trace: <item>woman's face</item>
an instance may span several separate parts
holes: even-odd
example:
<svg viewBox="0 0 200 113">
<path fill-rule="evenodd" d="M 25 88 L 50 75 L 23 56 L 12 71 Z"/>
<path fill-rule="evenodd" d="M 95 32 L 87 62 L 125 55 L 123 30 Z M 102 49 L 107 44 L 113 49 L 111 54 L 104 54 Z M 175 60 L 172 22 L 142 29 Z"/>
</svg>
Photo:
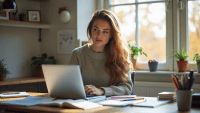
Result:
<svg viewBox="0 0 200 113">
<path fill-rule="evenodd" d="M 100 19 L 95 19 L 91 30 L 91 38 L 93 42 L 93 44 L 94 46 L 105 47 L 105 46 L 108 42 L 111 37 L 111 27 L 108 21 Z"/>
</svg>

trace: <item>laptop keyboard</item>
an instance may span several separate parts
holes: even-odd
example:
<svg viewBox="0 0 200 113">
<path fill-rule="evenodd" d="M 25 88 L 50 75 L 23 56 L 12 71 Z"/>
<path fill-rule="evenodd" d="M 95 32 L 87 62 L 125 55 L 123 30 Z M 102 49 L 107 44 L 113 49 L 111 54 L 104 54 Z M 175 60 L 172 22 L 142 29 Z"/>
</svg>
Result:
<svg viewBox="0 0 200 113">
<path fill-rule="evenodd" d="M 93 97 L 97 95 L 94 94 L 87 94 L 86 97 Z"/>
</svg>

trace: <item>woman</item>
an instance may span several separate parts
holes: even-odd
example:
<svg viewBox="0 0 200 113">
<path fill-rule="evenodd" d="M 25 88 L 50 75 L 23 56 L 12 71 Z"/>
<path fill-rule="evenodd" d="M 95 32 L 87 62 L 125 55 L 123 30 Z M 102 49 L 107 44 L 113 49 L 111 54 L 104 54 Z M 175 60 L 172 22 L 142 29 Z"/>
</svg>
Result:
<svg viewBox="0 0 200 113">
<path fill-rule="evenodd" d="M 105 10 L 99 10 L 93 13 L 92 19 L 89 24 L 87 30 L 87 34 L 89 39 L 89 43 L 81 47 L 74 49 L 69 64 L 75 65 L 79 65 L 81 70 L 83 81 L 85 85 L 85 90 L 86 94 L 104 95 L 108 96 L 117 95 L 126 95 L 131 94 L 133 85 L 131 81 L 132 64 L 129 59 L 129 50 L 127 44 L 121 35 L 120 29 L 119 27 L 119 23 L 116 17 L 112 12 Z"/>
</svg>

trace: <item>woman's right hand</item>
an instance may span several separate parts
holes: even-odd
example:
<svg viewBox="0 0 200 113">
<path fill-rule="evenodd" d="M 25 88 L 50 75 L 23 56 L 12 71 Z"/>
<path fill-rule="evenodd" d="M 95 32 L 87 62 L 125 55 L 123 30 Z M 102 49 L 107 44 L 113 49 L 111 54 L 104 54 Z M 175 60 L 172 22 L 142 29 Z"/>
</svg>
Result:
<svg viewBox="0 0 200 113">
<path fill-rule="evenodd" d="M 100 88 L 96 88 L 95 86 L 91 85 L 85 85 L 85 90 L 86 94 L 91 94 L 100 95 L 104 95 L 105 93 L 104 89 Z"/>
</svg>

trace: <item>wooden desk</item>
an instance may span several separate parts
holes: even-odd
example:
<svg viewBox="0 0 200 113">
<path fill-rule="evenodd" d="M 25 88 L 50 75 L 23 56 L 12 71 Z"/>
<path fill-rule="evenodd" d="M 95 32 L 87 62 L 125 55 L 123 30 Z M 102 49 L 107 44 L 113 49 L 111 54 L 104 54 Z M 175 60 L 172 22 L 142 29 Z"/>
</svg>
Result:
<svg viewBox="0 0 200 113">
<path fill-rule="evenodd" d="M 88 110 L 72 109 L 66 108 L 50 107 L 38 106 L 26 107 L 8 106 L 0 106 L 0 109 L 2 109 L 14 111 L 26 112 L 37 113 L 45 112 L 46 113 L 59 113 L 76 112 L 91 112 L 100 113 L 117 112 L 140 112 L 157 113 L 161 113 L 165 112 L 174 113 L 181 113 L 177 111 L 177 106 L 176 102 L 173 103 L 171 103 L 159 106 L 155 108 L 139 107 L 114 107 L 104 106 L 100 108 L 97 108 Z M 46 93 L 37 93 L 27 92 L 33 96 L 50 96 Z M 200 108 L 190 108 L 192 109 L 188 112 L 183 112 L 186 113 L 198 113 L 200 112 Z M 7 99 L 0 99 L 0 102 L 5 101 L 17 99 L 15 98 L 9 98 Z M 19 99 L 23 99 L 24 97 L 22 98 L 18 98 Z M 154 98 L 153 96 L 152 98 Z"/>
</svg>

